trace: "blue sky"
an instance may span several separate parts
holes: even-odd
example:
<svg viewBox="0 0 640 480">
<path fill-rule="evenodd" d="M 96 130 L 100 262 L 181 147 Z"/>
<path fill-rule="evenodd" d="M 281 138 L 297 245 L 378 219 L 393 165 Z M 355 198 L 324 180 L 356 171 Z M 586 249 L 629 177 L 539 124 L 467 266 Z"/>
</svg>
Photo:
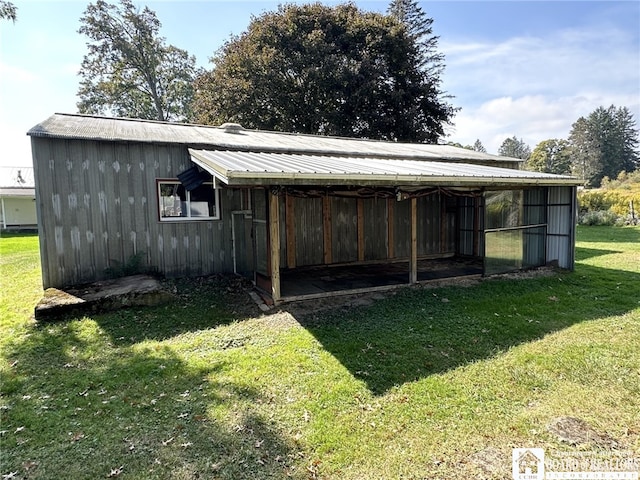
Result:
<svg viewBox="0 0 640 480">
<path fill-rule="evenodd" d="M 455 118 L 447 139 L 469 145 L 479 138 L 491 153 L 495 153 L 505 138 L 515 135 L 534 148 L 538 142 L 551 138 L 566 138 L 574 121 L 601 106 L 628 106 L 637 122 L 640 117 L 640 2 L 636 1 L 552 1 L 435 1 L 419 2 L 427 14 L 434 19 L 434 32 L 440 36 L 439 48 L 447 57 L 442 87 L 453 97 L 450 102 L 461 109 Z M 0 22 L 0 127 L 3 147 L 0 156 L 0 165 L 26 166 L 31 164 L 30 145 L 26 131 L 55 112 L 76 112 L 79 67 L 86 50 L 86 39 L 78 33 L 79 22 L 88 2 L 76 0 L 16 0 L 18 20 L 15 24 L 5 21 Z M 277 9 L 278 1 L 207 0 L 193 1 L 164 0 L 143 2 L 156 12 L 162 24 L 161 34 L 172 44 L 195 55 L 199 65 L 208 68 L 208 59 L 230 35 L 244 32 L 252 16 Z M 388 1 L 356 1 L 363 10 L 385 11 Z"/>
</svg>

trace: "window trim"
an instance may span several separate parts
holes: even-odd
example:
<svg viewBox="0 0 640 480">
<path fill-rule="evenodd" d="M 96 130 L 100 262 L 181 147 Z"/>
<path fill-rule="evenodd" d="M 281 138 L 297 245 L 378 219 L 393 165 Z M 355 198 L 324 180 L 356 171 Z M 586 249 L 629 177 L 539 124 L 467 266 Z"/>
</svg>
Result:
<svg viewBox="0 0 640 480">
<path fill-rule="evenodd" d="M 210 185 L 214 192 L 214 197 L 216 213 L 216 216 L 199 217 L 185 216 L 161 216 L 161 209 L 162 202 L 161 197 L 161 184 L 181 185 L 181 182 L 176 178 L 160 178 L 156 179 L 156 210 L 158 221 L 163 223 L 182 222 L 215 221 L 221 220 L 221 213 L 219 189 L 214 176 L 211 181 L 205 182 L 201 185 Z M 190 205 L 190 192 L 185 189 L 187 196 L 187 201 Z M 189 209 L 189 214 L 191 214 L 191 209 Z"/>
</svg>

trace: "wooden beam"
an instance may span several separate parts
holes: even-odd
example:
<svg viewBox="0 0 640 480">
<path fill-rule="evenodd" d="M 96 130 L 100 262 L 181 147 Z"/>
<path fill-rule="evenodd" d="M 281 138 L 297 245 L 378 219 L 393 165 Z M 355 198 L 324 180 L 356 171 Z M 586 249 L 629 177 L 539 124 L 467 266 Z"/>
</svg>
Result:
<svg viewBox="0 0 640 480">
<path fill-rule="evenodd" d="M 290 195 L 286 195 L 285 200 L 285 211 L 286 233 L 287 266 L 289 268 L 296 268 L 296 246 L 295 223 L 295 201 L 294 197 Z"/>
<path fill-rule="evenodd" d="M 395 258 L 395 238 L 394 234 L 395 230 L 395 221 L 394 212 L 395 214 L 394 206 L 396 202 L 396 198 L 388 198 L 387 201 L 387 245 L 387 256 L 389 260 Z"/>
<path fill-rule="evenodd" d="M 411 217 L 410 226 L 411 239 L 410 254 L 410 283 L 414 285 L 417 281 L 417 253 L 418 249 L 417 238 L 417 198 L 414 197 L 410 199 L 410 213 Z"/>
<path fill-rule="evenodd" d="M 276 304 L 281 300 L 280 277 L 280 232 L 279 205 L 278 196 L 274 194 L 270 194 L 269 205 L 269 225 L 270 241 L 271 287 L 271 295 L 273 300 Z"/>
<path fill-rule="evenodd" d="M 365 258 L 365 252 L 364 229 L 364 200 L 361 198 L 357 198 L 357 237 L 358 257 L 358 261 L 362 262 Z"/>
<path fill-rule="evenodd" d="M 328 265 L 332 263 L 332 227 L 331 204 L 330 197 L 326 194 L 323 198 L 323 255 L 324 263 Z"/>
</svg>

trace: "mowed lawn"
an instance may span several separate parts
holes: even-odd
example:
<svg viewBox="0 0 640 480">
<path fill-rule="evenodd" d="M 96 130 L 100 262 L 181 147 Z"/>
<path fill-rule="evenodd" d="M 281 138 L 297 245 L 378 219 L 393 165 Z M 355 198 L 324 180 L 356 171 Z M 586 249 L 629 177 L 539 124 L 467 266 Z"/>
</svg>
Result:
<svg viewBox="0 0 640 480">
<path fill-rule="evenodd" d="M 511 450 L 517 447 L 541 447 L 547 452 L 593 452 L 640 457 L 640 228 L 579 227 L 576 271 L 531 278 L 510 277 L 485 280 L 469 286 L 407 288 L 365 305 L 346 305 L 313 313 L 285 306 L 272 314 L 262 314 L 234 282 L 222 279 L 200 279 L 173 283 L 179 301 L 169 306 L 133 309 L 39 325 L 32 318 L 33 307 L 41 296 L 37 236 L 4 236 L 0 240 L 1 341 L 0 474 L 5 478 L 76 479 L 259 479 L 263 478 L 332 479 L 440 479 L 511 478 Z M 607 443 L 564 444 L 548 427 L 557 417 L 579 417 Z"/>
</svg>

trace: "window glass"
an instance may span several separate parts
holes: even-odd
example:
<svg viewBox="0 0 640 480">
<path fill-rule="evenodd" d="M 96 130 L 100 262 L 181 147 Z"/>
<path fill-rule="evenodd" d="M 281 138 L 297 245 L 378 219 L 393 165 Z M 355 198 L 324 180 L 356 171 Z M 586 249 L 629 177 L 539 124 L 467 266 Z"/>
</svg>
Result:
<svg viewBox="0 0 640 480">
<path fill-rule="evenodd" d="M 205 183 L 191 191 L 187 191 L 179 182 L 175 181 L 158 181 L 159 205 L 159 213 L 161 221 L 214 219 L 219 219 L 218 202 L 218 191 L 214 188 L 213 183 L 209 182 Z"/>
</svg>

